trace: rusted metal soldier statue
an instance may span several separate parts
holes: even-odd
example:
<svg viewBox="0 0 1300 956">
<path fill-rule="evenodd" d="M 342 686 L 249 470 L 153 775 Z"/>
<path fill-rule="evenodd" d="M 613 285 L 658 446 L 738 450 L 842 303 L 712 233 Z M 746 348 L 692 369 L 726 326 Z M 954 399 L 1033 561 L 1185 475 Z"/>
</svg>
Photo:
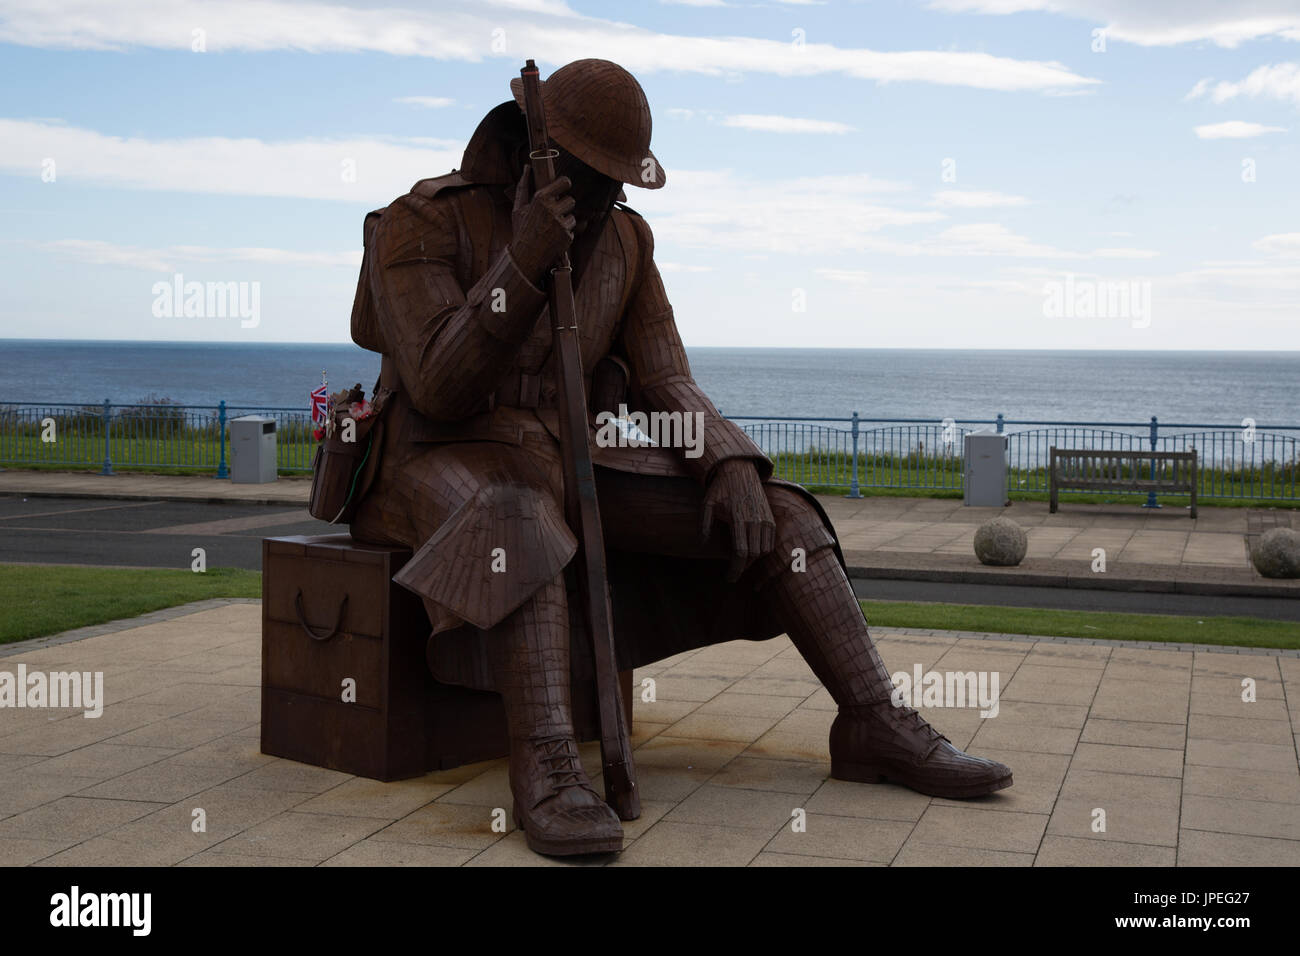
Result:
<svg viewBox="0 0 1300 956">
<path fill-rule="evenodd" d="M 1012 784 L 1007 766 L 961 752 L 910 708 L 891 703 L 893 686 L 847 578 L 834 529 L 815 499 L 797 486 L 772 477 L 773 465 L 740 428 L 723 419 L 694 382 L 654 258 L 651 229 L 619 201 L 623 184 L 660 189 L 667 176 L 650 150 L 651 116 L 644 93 L 633 76 L 611 62 L 589 58 L 563 66 L 540 85 L 559 178 L 533 192 L 519 80 L 512 100 L 490 111 L 471 138 L 460 171 L 422 182 L 367 222 L 366 254 L 352 320 L 354 340 L 384 355 L 380 388 L 393 390 L 350 530 L 358 540 L 412 546 L 417 554 L 396 579 L 422 597 L 433 624 L 429 658 L 437 677 L 503 694 L 511 740 L 509 771 L 515 818 L 533 850 L 559 855 L 620 850 L 622 824 L 594 789 L 578 757 L 570 707 L 571 625 L 565 570 L 579 546 L 565 519 L 554 356 L 546 293 L 551 270 L 567 251 L 572 262 L 579 342 L 593 429 L 599 412 L 679 413 L 703 424 L 694 448 L 592 444 L 615 609 L 619 667 L 638 666 L 707 643 L 788 635 L 840 708 L 829 733 L 832 777 L 871 783 L 887 779 L 927 794 L 957 798 L 982 796 Z"/>
</svg>

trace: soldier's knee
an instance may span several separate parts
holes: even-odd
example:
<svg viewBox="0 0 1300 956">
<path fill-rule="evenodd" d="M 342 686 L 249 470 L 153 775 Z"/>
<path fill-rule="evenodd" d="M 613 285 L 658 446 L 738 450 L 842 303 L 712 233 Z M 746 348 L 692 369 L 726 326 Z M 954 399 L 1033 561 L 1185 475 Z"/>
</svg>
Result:
<svg viewBox="0 0 1300 956">
<path fill-rule="evenodd" d="M 477 512 L 481 526 L 490 527 L 503 541 L 510 541 L 520 553 L 513 557 L 527 564 L 538 559 L 543 552 L 565 548 L 572 538 L 558 503 L 549 491 L 529 482 L 517 481 L 495 481 L 481 485 L 466 505 Z"/>
<path fill-rule="evenodd" d="M 788 561 L 795 549 L 801 549 L 805 555 L 835 545 L 835 538 L 816 507 L 800 493 L 786 487 L 769 485 L 765 488 L 775 523 L 774 549 Z"/>
<path fill-rule="evenodd" d="M 761 561 L 762 569 L 757 573 L 761 581 L 766 581 L 781 573 L 792 570 L 801 571 L 806 569 L 808 560 L 814 555 L 834 546 L 836 542 L 833 534 L 826 524 L 817 508 L 798 492 L 782 486 L 766 485 L 765 489 L 775 524 L 773 550 Z"/>
<path fill-rule="evenodd" d="M 577 543 L 552 495 L 526 481 L 490 480 L 481 483 L 421 547 L 399 575 L 399 582 L 482 630 L 497 624 L 542 588 L 553 583 L 577 550 Z"/>
</svg>

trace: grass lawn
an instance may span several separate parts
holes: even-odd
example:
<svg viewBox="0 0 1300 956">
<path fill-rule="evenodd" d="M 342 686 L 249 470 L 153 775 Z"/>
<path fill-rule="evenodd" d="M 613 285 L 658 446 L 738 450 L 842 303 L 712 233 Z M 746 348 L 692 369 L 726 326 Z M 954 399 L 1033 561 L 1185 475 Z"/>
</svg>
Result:
<svg viewBox="0 0 1300 956">
<path fill-rule="evenodd" d="M 1300 626 L 1293 622 L 1240 617 L 1204 617 L 1104 612 L 1063 611 L 1050 609 L 879 601 L 862 601 L 869 624 L 882 628 L 888 626 L 1153 642 L 1173 642 L 1294 649 L 1300 648 Z"/>
<path fill-rule="evenodd" d="M 259 572 L 233 568 L 215 568 L 203 573 L 177 569 L 140 569 L 45 565 L 0 565 L 0 645 L 137 615 L 190 602 L 219 597 L 261 597 L 261 576 Z"/>
<path fill-rule="evenodd" d="M 109 452 L 114 472 L 122 472 L 195 475 L 215 475 L 222 450 L 215 439 L 197 435 L 184 440 L 117 437 L 111 438 Z M 80 470 L 98 472 L 103 464 L 105 449 L 102 437 L 71 436 L 55 444 L 42 444 L 38 438 L 28 435 L 0 436 L 0 458 L 6 461 L 5 468 L 16 469 L 73 471 Z M 291 436 L 277 440 L 277 465 L 279 474 L 308 474 L 317 443 L 309 437 L 296 440 Z M 227 445 L 227 468 L 230 463 L 230 453 Z"/>
</svg>

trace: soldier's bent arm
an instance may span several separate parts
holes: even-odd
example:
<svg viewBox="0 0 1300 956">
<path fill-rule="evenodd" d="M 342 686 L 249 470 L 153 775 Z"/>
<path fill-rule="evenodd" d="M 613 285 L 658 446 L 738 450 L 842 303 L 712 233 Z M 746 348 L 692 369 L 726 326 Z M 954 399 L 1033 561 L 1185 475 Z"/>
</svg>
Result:
<svg viewBox="0 0 1300 956">
<path fill-rule="evenodd" d="M 485 410 L 484 403 L 510 369 L 546 301 L 546 296 L 519 270 L 507 247 L 468 290 L 462 288 L 457 261 L 468 253 L 458 245 L 465 232 L 453 197 L 431 201 L 409 196 L 392 204 L 379 222 L 373 238 L 370 283 L 379 310 L 386 318 L 384 332 L 388 353 L 395 359 L 405 392 L 416 409 L 433 420 L 456 420 Z"/>
<path fill-rule="evenodd" d="M 649 225 L 639 215 L 632 215 L 639 242 L 640 260 L 638 281 L 621 324 L 621 350 L 631 367 L 633 384 L 638 388 L 646 411 L 680 412 L 684 414 L 703 413 L 702 452 L 698 457 L 683 456 L 684 464 L 701 483 L 706 483 L 716 465 L 725 460 L 739 458 L 753 461 L 762 479 L 766 480 L 772 474 L 773 464 L 741 428 L 723 417 L 693 379 L 662 280 L 653 259 L 653 238 Z"/>
</svg>

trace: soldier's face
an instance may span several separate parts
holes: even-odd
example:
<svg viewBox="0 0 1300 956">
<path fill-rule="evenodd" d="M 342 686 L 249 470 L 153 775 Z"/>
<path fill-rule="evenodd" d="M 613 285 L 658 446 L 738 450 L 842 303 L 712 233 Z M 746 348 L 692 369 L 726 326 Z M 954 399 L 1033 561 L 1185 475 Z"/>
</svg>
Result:
<svg viewBox="0 0 1300 956">
<path fill-rule="evenodd" d="M 622 184 L 596 171 L 560 147 L 560 155 L 555 161 L 556 176 L 567 176 L 572 184 L 570 194 L 575 200 L 574 216 L 577 223 L 575 233 L 580 236 L 592 222 L 597 221 L 605 215 L 617 197 Z"/>
</svg>

